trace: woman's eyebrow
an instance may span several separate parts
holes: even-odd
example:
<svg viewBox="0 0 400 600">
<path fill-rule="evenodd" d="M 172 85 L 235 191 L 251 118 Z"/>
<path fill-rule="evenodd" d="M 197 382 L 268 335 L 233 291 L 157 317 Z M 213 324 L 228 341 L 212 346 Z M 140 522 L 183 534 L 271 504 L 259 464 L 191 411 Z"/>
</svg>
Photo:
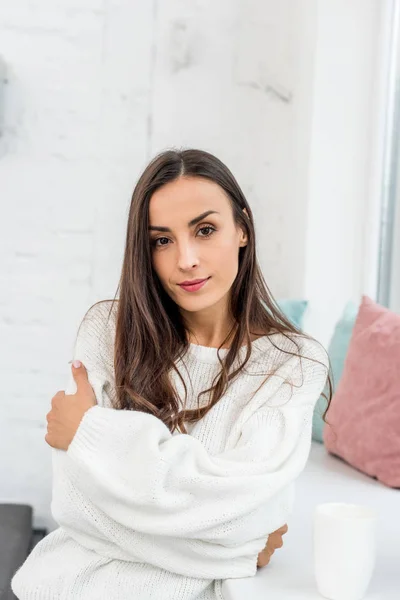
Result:
<svg viewBox="0 0 400 600">
<path fill-rule="evenodd" d="M 188 226 L 192 226 L 196 224 L 202 220 L 206 217 L 211 214 L 221 214 L 216 211 L 210 210 L 209 210 L 196 217 L 188 222 Z M 172 230 L 168 227 L 158 226 L 149 226 L 149 231 L 155 230 L 163 232 L 169 232 Z"/>
</svg>

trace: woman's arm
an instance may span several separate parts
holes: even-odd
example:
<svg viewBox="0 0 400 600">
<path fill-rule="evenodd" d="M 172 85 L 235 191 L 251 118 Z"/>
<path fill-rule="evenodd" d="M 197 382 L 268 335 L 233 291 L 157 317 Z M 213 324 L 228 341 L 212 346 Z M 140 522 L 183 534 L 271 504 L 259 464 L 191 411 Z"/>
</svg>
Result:
<svg viewBox="0 0 400 600">
<path fill-rule="evenodd" d="M 228 546 L 199 539 L 190 539 L 144 534 L 122 526 L 108 518 L 85 497 L 79 501 L 79 505 L 71 505 L 77 501 L 75 489 L 74 499 L 65 496 L 57 502 L 56 513 L 53 506 L 53 516 L 66 533 L 81 545 L 103 556 L 116 560 L 139 563 L 146 563 L 184 576 L 201 578 L 221 579 L 253 576 L 256 572 L 259 553 L 264 549 L 267 535 L 263 533 L 261 538 L 253 538 L 246 542 Z M 281 506 L 272 507 L 272 514 L 269 518 L 267 505 L 264 513 L 248 515 L 248 522 L 252 531 L 259 527 L 263 529 L 270 521 L 272 529 L 277 527 L 273 524 L 278 515 L 281 521 L 286 519 L 288 507 L 287 497 L 280 496 Z"/>
<path fill-rule="evenodd" d="M 216 455 L 210 454 L 200 440 L 188 434 L 171 433 L 164 423 L 153 415 L 138 411 L 123 411 L 110 408 L 107 376 L 99 361 L 102 346 L 90 323 L 79 333 L 74 357 L 81 359 L 87 369 L 89 380 L 99 404 L 86 411 L 67 452 L 81 488 L 101 510 L 123 525 L 150 534 L 201 539 L 229 544 L 231 537 L 226 531 L 225 524 L 235 522 L 237 535 L 241 519 L 267 502 L 279 491 L 295 479 L 304 468 L 310 449 L 313 408 L 326 382 L 328 360 L 325 350 L 312 340 L 303 351 L 306 356 L 319 362 L 291 356 L 273 377 L 275 382 L 261 388 L 251 402 L 258 409 L 241 426 L 240 436 L 234 446 Z M 296 386 L 284 382 L 287 376 Z M 65 393 L 74 393 L 72 386 Z"/>
<path fill-rule="evenodd" d="M 240 543 L 257 532 L 241 528 L 242 519 L 268 502 L 282 489 L 296 479 L 305 466 L 310 451 L 313 408 L 324 386 L 325 380 L 307 378 L 302 387 L 294 390 L 291 399 L 280 407 L 266 407 L 257 411 L 243 426 L 240 439 L 235 447 L 216 455 L 211 455 L 199 440 L 187 434 L 172 435 L 163 422 L 152 415 L 141 412 L 122 411 L 96 406 L 86 412 L 67 452 L 72 461 L 77 484 L 97 507 L 123 526 L 143 533 L 208 540 L 228 545 Z"/>
<path fill-rule="evenodd" d="M 164 531 L 150 533 L 136 530 L 134 520 L 129 523 L 119 521 L 114 511 L 105 511 L 97 499 L 97 495 L 93 496 L 82 483 L 82 474 L 67 453 L 55 450 L 56 466 L 53 483 L 53 498 L 52 509 L 54 518 L 77 542 L 100 554 L 111 558 L 137 562 L 143 562 L 187 576 L 221 579 L 255 575 L 258 555 L 265 545 L 268 534 L 287 522 L 291 512 L 293 500 L 293 488 L 289 485 L 278 491 L 265 503 L 237 518 L 225 519 L 208 528 L 206 540 L 192 535 L 188 538 L 169 535 Z M 260 414 L 251 419 L 247 425 L 249 431 L 260 426 Z M 276 439 L 276 432 L 272 428 L 270 434 L 265 429 L 266 439 L 263 443 L 264 446 Z"/>
<path fill-rule="evenodd" d="M 52 513 L 55 520 L 78 543 L 99 554 L 114 559 L 136 562 L 143 562 L 187 576 L 220 579 L 255 575 L 258 556 L 263 549 L 269 534 L 286 522 L 290 514 L 292 505 L 292 490 L 290 486 L 275 494 L 268 503 L 238 519 L 234 519 L 224 523 L 224 528 L 231 538 L 227 544 L 205 540 L 144 533 L 118 523 L 95 504 L 87 493 L 81 491 L 76 468 L 74 463 L 65 451 L 53 450 L 53 490 Z M 66 391 L 72 391 L 73 382 L 71 378 Z M 233 542 L 240 535 L 240 541 Z"/>
<path fill-rule="evenodd" d="M 290 509 L 285 492 L 304 467 L 310 449 L 312 412 L 326 378 L 326 368 L 310 361 L 304 362 L 303 385 L 295 390 L 288 401 L 279 406 L 267 406 L 269 401 L 243 425 L 240 438 L 235 447 L 212 457 L 198 439 L 183 434 L 173 435 L 158 418 L 144 413 L 112 410 L 106 391 L 109 387 L 104 379 L 104 370 L 98 368 L 98 336 L 93 336 L 94 344 L 87 344 L 87 329 L 77 339 L 74 358 L 79 358 L 87 366 L 89 379 L 100 405 L 87 412 L 67 453 L 62 453 L 68 462 L 68 470 L 80 492 L 90 506 L 82 514 L 93 514 L 94 508 L 110 520 L 121 534 L 114 538 L 114 549 L 117 554 L 121 549 L 134 559 L 164 562 L 169 554 L 177 572 L 188 568 L 192 576 L 203 569 L 213 577 L 236 577 L 254 574 L 258 552 L 264 547 L 267 535 L 285 523 Z M 74 383 L 71 379 L 66 394 L 74 393 Z M 160 563 L 163 568 L 173 568 Z M 318 359 L 326 360 L 323 354 Z"/>
</svg>

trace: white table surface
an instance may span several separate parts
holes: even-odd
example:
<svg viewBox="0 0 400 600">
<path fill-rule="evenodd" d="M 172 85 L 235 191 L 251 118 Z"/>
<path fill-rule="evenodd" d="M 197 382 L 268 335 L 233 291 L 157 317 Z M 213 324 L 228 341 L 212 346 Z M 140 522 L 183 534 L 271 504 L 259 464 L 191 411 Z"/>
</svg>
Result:
<svg viewBox="0 0 400 600">
<path fill-rule="evenodd" d="M 313 558 L 313 514 L 316 505 L 323 502 L 347 502 L 368 505 L 378 510 L 377 539 L 377 559 L 370 585 L 363 600 L 400 600 L 400 490 L 389 488 L 351 467 L 339 458 L 329 455 L 322 444 L 313 441 L 309 460 L 305 469 L 296 482 L 296 492 L 295 509 L 288 523 L 288 532 L 283 538 L 284 544 L 282 548 L 275 551 L 268 565 L 258 570 L 254 577 L 224 580 L 222 587 L 224 600 L 321 600 L 322 596 L 318 593 L 314 577 Z"/>
</svg>

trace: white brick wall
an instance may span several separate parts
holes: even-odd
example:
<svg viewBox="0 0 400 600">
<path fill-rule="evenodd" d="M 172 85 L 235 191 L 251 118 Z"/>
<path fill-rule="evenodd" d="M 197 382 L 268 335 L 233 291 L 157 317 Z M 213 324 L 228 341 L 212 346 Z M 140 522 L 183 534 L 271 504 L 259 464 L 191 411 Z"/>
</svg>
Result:
<svg viewBox="0 0 400 600">
<path fill-rule="evenodd" d="M 0 188 L 3 230 L 0 239 L 0 376 L 0 499 L 34 504 L 36 525 L 50 524 L 50 451 L 44 440 L 47 413 L 52 394 L 65 387 L 73 341 L 81 318 L 89 305 L 100 298 L 113 297 L 117 285 L 123 249 L 127 211 L 134 183 L 151 156 L 165 147 L 185 145 L 208 149 L 227 163 L 241 183 L 255 214 L 260 259 L 266 279 L 276 297 L 302 296 L 304 284 L 307 219 L 308 158 L 311 112 L 316 0 L 309 2 L 305 11 L 302 0 L 152 0 L 4 0 L 0 13 L 0 53 L 7 64 L 8 76 L 5 100 L 5 128 L 0 141 Z"/>
</svg>

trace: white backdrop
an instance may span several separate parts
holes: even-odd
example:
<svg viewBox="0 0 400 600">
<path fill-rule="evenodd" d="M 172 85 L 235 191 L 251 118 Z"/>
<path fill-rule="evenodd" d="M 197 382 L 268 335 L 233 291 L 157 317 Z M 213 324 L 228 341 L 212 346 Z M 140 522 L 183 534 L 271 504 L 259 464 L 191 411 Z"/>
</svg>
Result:
<svg viewBox="0 0 400 600">
<path fill-rule="evenodd" d="M 179 0 L 5 0 L 0 11 L 0 52 L 7 67 L 8 82 L 5 92 L 4 132 L 0 139 L 0 186 L 3 230 L 0 239 L 0 371 L 0 499 L 34 504 L 36 524 L 50 524 L 50 450 L 43 440 L 51 395 L 65 386 L 74 339 L 80 319 L 93 301 L 114 296 L 120 271 L 128 206 L 134 183 L 152 155 L 169 146 L 195 146 L 213 152 L 228 164 L 243 188 L 255 215 L 260 262 L 266 279 L 276 297 L 308 297 L 311 307 L 306 327 L 326 342 L 336 317 L 348 297 L 357 298 L 365 286 L 366 219 L 373 201 L 368 195 L 376 56 L 381 28 L 379 0 L 198 0 L 191 2 Z"/>
</svg>

